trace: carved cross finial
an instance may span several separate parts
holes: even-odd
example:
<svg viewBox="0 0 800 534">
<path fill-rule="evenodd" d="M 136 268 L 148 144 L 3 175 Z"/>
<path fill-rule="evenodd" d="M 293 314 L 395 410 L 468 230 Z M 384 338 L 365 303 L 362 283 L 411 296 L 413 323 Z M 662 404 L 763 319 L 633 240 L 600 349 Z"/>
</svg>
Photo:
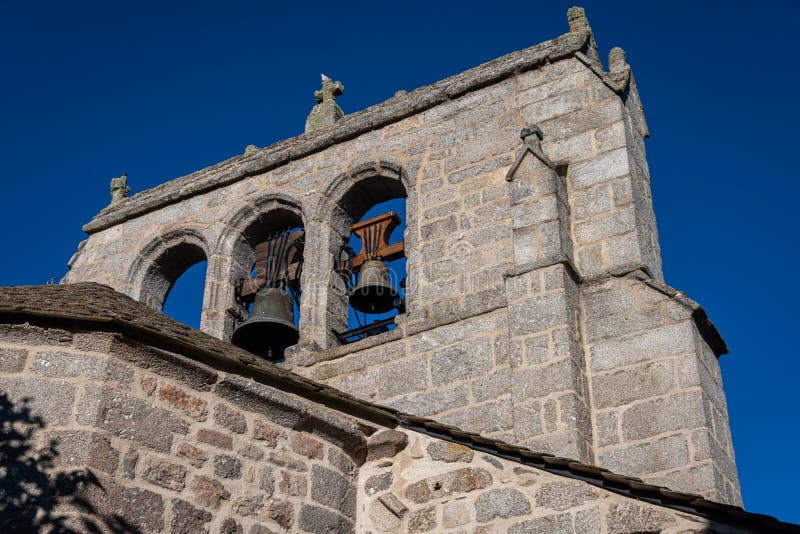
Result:
<svg viewBox="0 0 800 534">
<path fill-rule="evenodd" d="M 344 87 L 342 83 L 338 81 L 335 82 L 330 78 L 323 74 L 321 76 L 322 84 L 322 88 L 314 93 L 315 99 L 317 103 L 312 110 L 307 119 L 305 129 L 306 132 L 311 132 L 324 127 L 329 126 L 344 116 L 343 112 L 336 102 L 336 97 L 342 95 L 344 91 Z"/>
</svg>

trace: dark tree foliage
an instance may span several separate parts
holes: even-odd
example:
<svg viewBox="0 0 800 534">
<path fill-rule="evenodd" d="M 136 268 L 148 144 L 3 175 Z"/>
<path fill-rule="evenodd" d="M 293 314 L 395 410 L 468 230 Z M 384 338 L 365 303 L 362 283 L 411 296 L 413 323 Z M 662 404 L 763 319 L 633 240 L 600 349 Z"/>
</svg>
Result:
<svg viewBox="0 0 800 534">
<path fill-rule="evenodd" d="M 91 484 L 102 489 L 100 482 L 90 470 L 58 472 L 53 469 L 58 454 L 56 441 L 52 441 L 45 447 L 36 450 L 34 433 L 46 425 L 41 417 L 32 414 L 29 405 L 29 399 L 24 399 L 16 405 L 3 392 L 0 396 L 0 532 L 25 534 L 32 533 L 135 533 L 140 531 L 118 515 L 106 516 L 99 513 L 92 504 L 80 496 L 82 489 Z"/>
</svg>

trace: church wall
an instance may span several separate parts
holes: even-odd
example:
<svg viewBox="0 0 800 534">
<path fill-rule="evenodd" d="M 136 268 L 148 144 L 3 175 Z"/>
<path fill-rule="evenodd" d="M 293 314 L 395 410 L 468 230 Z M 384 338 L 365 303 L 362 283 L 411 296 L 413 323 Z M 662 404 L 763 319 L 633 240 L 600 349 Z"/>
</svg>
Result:
<svg viewBox="0 0 800 534">
<path fill-rule="evenodd" d="M 3 440 L 5 458 L 4 499 L 27 496 L 28 504 L 16 510 L 6 506 L 0 520 L 3 532 L 15 532 L 34 524 L 29 495 L 44 494 L 37 503 L 51 515 L 39 525 L 65 524 L 81 532 L 92 531 L 81 521 L 85 520 L 114 532 L 179 533 L 353 532 L 356 510 L 357 462 L 362 462 L 366 437 L 355 425 L 357 420 L 256 382 L 220 372 L 183 357 L 116 334 L 42 327 L 25 324 L 0 324 L 0 394 L 7 396 L 0 404 L 5 425 L 18 418 L 17 427 L 32 432 L 29 438 L 16 442 Z M 24 462 L 25 458 L 52 444 L 51 462 L 40 455 L 38 461 Z M 56 473 L 69 473 L 57 480 Z"/>
<path fill-rule="evenodd" d="M 361 532 L 472 532 L 477 534 L 582 533 L 604 532 L 617 534 L 651 532 L 671 533 L 704 532 L 744 532 L 748 531 L 714 523 L 705 519 L 618 495 L 580 481 L 564 478 L 459 445 L 414 432 L 406 431 L 409 445 L 397 454 L 377 455 L 366 462 L 359 472 L 359 493 L 356 531 Z"/>
<path fill-rule="evenodd" d="M 64 282 L 99 281 L 157 308 L 164 278 L 151 277 L 164 253 L 190 240 L 209 260 L 201 330 L 225 340 L 246 314 L 233 298 L 237 274 L 248 271 L 253 259 L 236 242 L 254 221 L 268 224 L 287 209 L 301 218 L 307 232 L 300 321 L 300 342 L 286 353 L 292 370 L 365 399 L 549 453 L 607 466 L 730 502 L 738 502 L 738 487 L 718 369 L 697 341 L 690 318 L 651 320 L 647 306 L 608 316 L 592 300 L 595 284 L 623 283 L 625 273 L 642 272 L 658 281 L 662 275 L 644 148 L 646 132 L 636 91 L 612 89 L 598 66 L 577 53 L 472 89 L 431 107 L 414 108 L 428 92 L 447 90 L 440 84 L 394 98 L 408 100 L 408 113 L 390 124 L 366 131 L 311 154 L 300 149 L 322 133 L 301 135 L 285 146 L 304 155 L 278 167 L 263 171 L 258 158 L 271 154 L 270 148 L 241 156 L 189 176 L 198 183 L 239 173 L 243 179 L 184 199 L 193 181 L 181 178 L 127 200 L 111 211 L 154 204 L 154 210 L 92 233 Z M 349 187 L 368 175 L 401 182 L 406 192 L 407 312 L 396 319 L 397 330 L 339 347 L 330 330 L 342 328 L 343 294 L 332 275 L 333 257 L 354 216 L 338 204 Z M 681 342 L 686 365 L 698 369 L 690 378 L 700 385 L 658 385 L 654 392 L 606 406 L 604 387 L 627 389 L 609 378 L 627 367 L 595 368 L 604 344 L 622 343 L 630 333 L 640 340 L 642 364 L 662 365 L 658 341 L 662 328 L 683 328 Z M 661 396 L 687 410 L 682 421 L 663 423 L 671 428 L 625 434 L 625 416 L 635 410 L 663 413 Z M 538 124 L 544 137 L 536 149 L 520 138 L 520 129 Z M 675 456 L 670 464 L 644 461 L 641 456 Z M 616 320 L 630 315 L 632 323 Z"/>
</svg>

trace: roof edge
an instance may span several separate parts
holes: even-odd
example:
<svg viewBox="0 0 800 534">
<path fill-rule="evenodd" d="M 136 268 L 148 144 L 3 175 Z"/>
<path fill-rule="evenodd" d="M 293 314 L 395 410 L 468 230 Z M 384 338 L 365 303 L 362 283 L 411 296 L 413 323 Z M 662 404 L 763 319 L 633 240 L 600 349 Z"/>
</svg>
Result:
<svg viewBox="0 0 800 534">
<path fill-rule="evenodd" d="M 445 79 L 392 98 L 363 110 L 346 115 L 332 126 L 279 141 L 267 147 L 234 157 L 214 165 L 143 191 L 116 205 L 103 210 L 82 228 L 84 232 L 91 235 L 125 221 L 203 193 L 273 169 L 323 150 L 337 143 L 349 140 L 478 89 L 497 83 L 511 76 L 575 54 L 585 46 L 591 34 L 586 31 L 568 33 L 520 51 L 516 51 Z"/>
</svg>

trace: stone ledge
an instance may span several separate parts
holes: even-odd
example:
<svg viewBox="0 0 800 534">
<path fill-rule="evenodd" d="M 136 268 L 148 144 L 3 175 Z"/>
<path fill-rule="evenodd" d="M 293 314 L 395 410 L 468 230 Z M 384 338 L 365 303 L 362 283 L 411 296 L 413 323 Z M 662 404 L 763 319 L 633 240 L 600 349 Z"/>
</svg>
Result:
<svg viewBox="0 0 800 534">
<path fill-rule="evenodd" d="M 566 34 L 526 49 L 512 53 L 446 79 L 393 98 L 359 112 L 347 115 L 332 126 L 278 142 L 268 147 L 235 157 L 215 165 L 139 193 L 117 205 L 105 209 L 82 228 L 85 233 L 91 234 L 193 196 L 234 183 L 250 176 L 268 171 L 325 149 L 334 144 L 349 140 L 440 104 L 517 74 L 573 55 L 583 47 L 589 37 L 589 32 L 580 31 Z"/>
</svg>

